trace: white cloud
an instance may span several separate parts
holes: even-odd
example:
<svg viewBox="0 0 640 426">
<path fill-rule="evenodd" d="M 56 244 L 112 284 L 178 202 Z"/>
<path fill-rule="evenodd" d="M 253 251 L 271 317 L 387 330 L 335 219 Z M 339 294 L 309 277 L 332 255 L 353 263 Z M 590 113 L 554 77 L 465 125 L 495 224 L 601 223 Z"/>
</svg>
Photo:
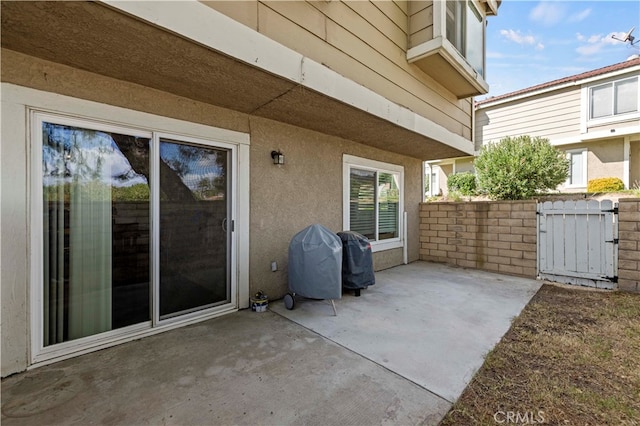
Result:
<svg viewBox="0 0 640 426">
<path fill-rule="evenodd" d="M 528 44 L 532 45 L 536 44 L 536 38 L 531 35 L 522 35 L 518 29 L 518 31 L 510 30 L 500 30 L 500 35 L 508 40 L 518 44 Z"/>
<path fill-rule="evenodd" d="M 544 45 L 543 44 L 539 42 L 539 44 L 538 42 L 535 48 L 537 50 L 542 50 L 544 49 Z"/>
<path fill-rule="evenodd" d="M 586 39 L 587 44 L 580 46 L 576 49 L 576 52 L 583 56 L 592 56 L 598 53 L 608 46 L 622 45 L 622 43 L 611 36 L 614 36 L 620 39 L 624 38 L 625 33 L 619 32 L 612 32 L 603 37 L 601 34 L 592 35 Z M 582 39 L 579 38 L 580 41 L 584 41 L 586 37 L 582 36 Z"/>
<path fill-rule="evenodd" d="M 530 19 L 540 24 L 547 26 L 551 26 L 561 22 L 565 15 L 566 11 L 566 6 L 558 3 L 542 1 L 535 7 L 531 11 L 529 15 Z"/>
<path fill-rule="evenodd" d="M 581 46 L 577 48 L 576 47 L 576 52 L 584 56 L 591 56 L 601 51 L 603 47 L 603 44 L 597 43 L 599 44 L 590 44 Z"/>
<path fill-rule="evenodd" d="M 588 8 L 580 12 L 574 14 L 569 17 L 568 21 L 572 23 L 580 22 L 587 18 L 591 13 L 591 8 Z"/>
<path fill-rule="evenodd" d="M 580 33 L 576 33 L 576 39 L 579 41 L 583 41 L 585 40 L 585 36 Z"/>
<path fill-rule="evenodd" d="M 624 39 L 627 34 L 623 32 L 612 32 L 605 36 L 602 40 L 602 42 L 606 44 L 617 45 L 622 45 L 623 42 L 619 41 Z M 614 39 L 613 36 L 615 36 L 618 40 Z"/>
<path fill-rule="evenodd" d="M 602 38 L 602 35 L 600 34 L 596 34 L 598 35 L 593 35 L 588 38 L 587 42 L 590 43 L 595 43 L 599 42 Z"/>
</svg>

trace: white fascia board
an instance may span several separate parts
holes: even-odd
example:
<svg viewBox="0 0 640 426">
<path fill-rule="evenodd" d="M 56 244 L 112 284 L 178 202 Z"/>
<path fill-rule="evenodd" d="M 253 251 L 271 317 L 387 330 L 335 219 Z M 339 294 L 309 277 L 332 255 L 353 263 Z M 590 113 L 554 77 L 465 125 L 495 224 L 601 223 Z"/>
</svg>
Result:
<svg viewBox="0 0 640 426">
<path fill-rule="evenodd" d="M 388 121 L 406 129 L 448 145 L 467 154 L 473 154 L 473 145 L 471 141 L 404 107 L 318 63 L 209 7 L 196 1 L 155 2 L 104 0 L 104 4 L 198 43 L 270 73 L 298 84 Z"/>
<path fill-rule="evenodd" d="M 580 84 L 589 85 L 594 82 L 598 81 L 611 79 L 613 78 L 622 76 L 626 74 L 633 74 L 628 77 L 632 77 L 637 74 L 640 70 L 640 65 L 632 67 L 622 69 L 611 73 L 603 74 L 589 78 L 585 79 L 579 81 Z"/>
<path fill-rule="evenodd" d="M 567 88 L 576 86 L 580 86 L 583 82 L 570 82 L 559 85 L 533 91 L 514 96 L 504 98 L 494 101 L 488 101 L 483 103 L 476 106 L 476 111 L 483 109 L 489 108 L 503 104 L 528 98 L 543 94 L 560 90 Z"/>
<path fill-rule="evenodd" d="M 591 141 L 596 140 L 613 139 L 636 134 L 640 134 L 640 126 L 632 126 L 615 129 L 617 130 L 613 133 L 609 130 L 605 130 L 583 134 L 561 139 L 550 139 L 550 145 L 559 146 Z"/>
</svg>

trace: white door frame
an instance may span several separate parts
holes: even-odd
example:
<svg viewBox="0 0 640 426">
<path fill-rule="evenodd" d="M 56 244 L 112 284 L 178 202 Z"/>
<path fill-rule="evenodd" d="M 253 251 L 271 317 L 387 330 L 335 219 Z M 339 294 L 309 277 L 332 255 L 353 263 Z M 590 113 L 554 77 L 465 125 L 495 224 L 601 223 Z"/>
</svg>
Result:
<svg viewBox="0 0 640 426">
<path fill-rule="evenodd" d="M 160 116 L 3 83 L 3 97 L 24 108 L 25 143 L 30 152 L 27 170 L 28 181 L 29 225 L 29 295 L 28 312 L 30 337 L 29 342 L 29 363 L 42 365 L 82 354 L 222 315 L 248 306 L 249 286 L 248 272 L 249 254 L 249 140 L 248 134 Z M 174 139 L 188 141 L 195 140 L 231 150 L 232 196 L 235 201 L 232 205 L 232 215 L 235 225 L 231 246 L 231 277 L 232 281 L 231 302 L 223 307 L 218 307 L 155 324 L 151 321 L 43 348 L 42 251 L 43 236 L 42 209 L 42 146 L 41 123 L 44 118 L 53 119 L 90 128 L 92 124 L 101 129 L 112 129 L 140 135 L 158 134 L 169 135 Z M 20 122 L 12 124 L 20 127 Z"/>
</svg>

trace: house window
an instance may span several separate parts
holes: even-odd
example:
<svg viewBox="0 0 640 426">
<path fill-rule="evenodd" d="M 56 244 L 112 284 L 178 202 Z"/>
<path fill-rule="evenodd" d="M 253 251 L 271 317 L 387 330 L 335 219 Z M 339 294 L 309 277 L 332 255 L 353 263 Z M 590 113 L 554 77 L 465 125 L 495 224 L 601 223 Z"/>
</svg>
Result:
<svg viewBox="0 0 640 426">
<path fill-rule="evenodd" d="M 586 187 L 587 183 L 587 152 L 586 148 L 581 150 L 566 151 L 566 156 L 570 163 L 569 170 L 569 175 L 565 184 L 568 187 Z"/>
<path fill-rule="evenodd" d="M 445 31 L 446 37 L 458 51 L 480 75 L 484 77 L 484 17 L 478 10 L 472 1 L 458 0 L 447 0 L 446 5 Z"/>
<path fill-rule="evenodd" d="M 373 252 L 402 246 L 403 178 L 404 168 L 401 166 L 345 155 L 343 160 L 344 170 L 344 210 L 343 225 L 345 229 L 357 232 L 367 237 L 372 243 Z"/>
<path fill-rule="evenodd" d="M 607 83 L 589 88 L 589 120 L 599 119 L 637 112 L 639 111 L 638 82 L 638 76 L 626 79 Z"/>
</svg>

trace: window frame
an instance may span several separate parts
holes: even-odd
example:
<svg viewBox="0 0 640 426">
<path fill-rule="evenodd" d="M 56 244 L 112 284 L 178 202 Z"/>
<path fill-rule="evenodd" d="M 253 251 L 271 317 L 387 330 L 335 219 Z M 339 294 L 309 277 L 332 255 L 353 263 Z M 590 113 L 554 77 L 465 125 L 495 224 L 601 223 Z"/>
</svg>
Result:
<svg viewBox="0 0 640 426">
<path fill-rule="evenodd" d="M 443 41 L 458 54 L 456 60 L 460 61 L 460 59 L 474 71 L 475 71 L 480 78 L 486 79 L 486 15 L 481 7 L 476 0 L 446 0 L 444 1 L 435 1 L 433 5 L 434 9 L 433 30 L 433 38 L 442 37 Z M 469 8 L 474 8 L 476 16 L 481 16 L 482 36 L 482 42 L 480 47 L 482 52 L 482 62 L 480 72 L 467 58 L 469 49 L 468 32 L 468 16 Z M 465 4 L 463 9 L 459 14 L 457 8 L 455 13 L 457 19 L 453 20 L 456 24 L 455 33 L 460 39 L 459 41 L 462 46 L 464 51 L 460 51 L 458 47 L 448 39 L 447 34 L 447 2 L 454 1 L 459 4 Z M 463 28 L 458 28 L 459 24 Z"/>
<path fill-rule="evenodd" d="M 398 237 L 382 240 L 371 240 L 372 251 L 376 252 L 400 248 L 404 247 L 404 173 L 404 167 L 399 165 L 343 154 L 343 230 L 350 230 L 350 177 L 352 169 L 369 170 L 378 173 L 388 173 L 398 176 L 399 198 L 398 205 Z M 376 222 L 378 221 L 378 212 L 379 204 L 375 202 L 376 216 Z M 376 237 L 377 238 L 378 227 L 378 223 L 376 223 Z"/>
<path fill-rule="evenodd" d="M 588 176 L 587 174 L 588 170 L 588 150 L 585 146 L 585 148 L 581 148 L 573 149 L 565 151 L 566 158 L 570 161 L 569 170 L 569 175 L 566 180 L 564 184 L 565 188 L 587 188 Z M 579 183 L 571 183 L 570 181 L 572 174 L 572 170 L 571 159 L 573 155 L 578 155 L 578 154 L 582 155 L 583 163 L 582 165 L 583 181 Z"/>
<path fill-rule="evenodd" d="M 611 80 L 587 86 L 584 90 L 586 106 L 586 123 L 590 126 L 595 126 L 620 121 L 631 120 L 640 118 L 640 76 L 630 76 Z M 638 85 L 637 92 L 636 111 L 632 111 L 618 114 L 615 113 L 615 107 L 616 103 L 615 90 L 616 85 L 630 80 L 635 80 L 637 87 Z M 611 103 L 610 108 L 611 114 L 600 117 L 592 118 L 593 111 L 592 102 L 593 90 L 606 86 L 611 85 Z"/>
</svg>

